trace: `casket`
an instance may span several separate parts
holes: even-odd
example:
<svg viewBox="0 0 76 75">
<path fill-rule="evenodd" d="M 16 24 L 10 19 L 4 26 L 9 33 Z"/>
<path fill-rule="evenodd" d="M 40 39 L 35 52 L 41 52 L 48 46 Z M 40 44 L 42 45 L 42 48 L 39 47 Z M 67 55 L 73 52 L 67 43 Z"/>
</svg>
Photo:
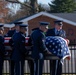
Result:
<svg viewBox="0 0 76 75">
<path fill-rule="evenodd" d="M 9 46 L 9 40 L 11 40 L 11 37 L 6 37 L 5 36 L 4 41 L 5 46 Z M 25 37 L 25 46 L 29 46 L 28 39 L 29 41 L 29 37 Z"/>
<path fill-rule="evenodd" d="M 7 56 L 7 57 L 11 55 L 12 49 L 12 48 L 9 43 L 9 42 L 11 39 L 11 37 L 6 37 L 4 38 L 4 42 L 6 53 L 5 51 L 5 56 Z M 28 47 L 26 48 L 30 47 L 30 44 L 28 43 L 29 37 L 26 37 L 25 40 L 25 47 Z"/>
<path fill-rule="evenodd" d="M 53 36 L 48 36 L 47 38 L 46 36 L 45 44 L 49 51 L 54 55 L 60 58 L 61 60 L 61 61 L 66 58 L 71 56 L 69 48 L 67 44 L 67 41 L 61 37 Z M 6 53 L 5 55 L 7 56 L 11 56 L 10 55 L 12 51 L 12 49 L 9 43 L 9 39 L 10 41 L 11 37 L 5 37 L 5 41 L 4 41 Z M 29 37 L 26 37 L 25 40 L 25 47 L 29 49 L 31 45 L 29 43 Z"/>
</svg>

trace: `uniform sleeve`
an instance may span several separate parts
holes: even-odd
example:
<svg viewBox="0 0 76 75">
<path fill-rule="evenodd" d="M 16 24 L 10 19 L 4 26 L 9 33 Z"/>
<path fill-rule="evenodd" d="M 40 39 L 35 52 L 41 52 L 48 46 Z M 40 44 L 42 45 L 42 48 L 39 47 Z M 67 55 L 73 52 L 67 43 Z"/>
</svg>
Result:
<svg viewBox="0 0 76 75">
<path fill-rule="evenodd" d="M 4 55 L 5 51 L 4 42 L 4 38 L 0 37 L 0 54 L 3 55 Z"/>
<path fill-rule="evenodd" d="M 12 37 L 9 41 L 9 44 L 12 48 L 13 46 L 13 42 Z"/>
<path fill-rule="evenodd" d="M 48 36 L 49 32 L 49 31 L 48 29 L 45 35 Z"/>
<path fill-rule="evenodd" d="M 39 45 L 41 52 L 43 52 L 47 50 L 46 46 L 45 45 L 45 36 L 42 34 L 41 34 L 38 40 L 39 41 Z"/>
</svg>

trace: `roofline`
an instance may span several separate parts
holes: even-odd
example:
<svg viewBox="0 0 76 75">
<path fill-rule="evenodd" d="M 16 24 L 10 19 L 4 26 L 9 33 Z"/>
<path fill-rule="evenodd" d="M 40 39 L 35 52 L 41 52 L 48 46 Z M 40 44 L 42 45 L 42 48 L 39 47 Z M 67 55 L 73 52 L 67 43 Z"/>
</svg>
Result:
<svg viewBox="0 0 76 75">
<path fill-rule="evenodd" d="M 51 18 L 57 19 L 58 20 L 62 20 L 62 21 L 72 25 L 76 26 L 76 22 L 71 21 L 57 16 L 44 12 L 39 12 L 41 13 L 38 13 L 29 17 L 26 18 L 20 21 L 23 21 L 21 22 L 28 21 L 37 17 L 42 15 L 47 16 Z"/>
</svg>

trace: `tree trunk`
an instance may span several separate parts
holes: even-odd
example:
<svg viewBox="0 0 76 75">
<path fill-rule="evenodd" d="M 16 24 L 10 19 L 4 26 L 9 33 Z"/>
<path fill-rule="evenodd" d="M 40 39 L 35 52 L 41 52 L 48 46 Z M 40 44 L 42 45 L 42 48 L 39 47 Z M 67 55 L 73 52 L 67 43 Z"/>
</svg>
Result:
<svg viewBox="0 0 76 75">
<path fill-rule="evenodd" d="M 30 6 L 32 6 L 31 10 L 31 14 L 39 13 L 38 12 L 38 4 L 37 0 L 30 0 Z"/>
</svg>

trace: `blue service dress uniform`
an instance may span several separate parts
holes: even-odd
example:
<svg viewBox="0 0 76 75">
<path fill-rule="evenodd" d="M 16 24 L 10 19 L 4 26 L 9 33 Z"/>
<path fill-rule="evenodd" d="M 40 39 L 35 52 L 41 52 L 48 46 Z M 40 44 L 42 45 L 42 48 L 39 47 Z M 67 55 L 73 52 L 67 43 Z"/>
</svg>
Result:
<svg viewBox="0 0 76 75">
<path fill-rule="evenodd" d="M 14 62 L 12 60 L 9 60 L 10 71 L 10 75 L 14 75 Z M 17 32 L 16 30 L 9 30 L 7 34 L 4 35 L 4 37 L 12 37 L 14 33 L 18 33 Z M 13 50 L 13 42 L 11 38 L 9 41 L 10 46 L 12 47 L 12 52 Z M 11 59 L 11 55 L 12 53 L 11 51 L 10 58 Z"/>
<path fill-rule="evenodd" d="M 20 32 L 15 29 L 13 30 L 9 30 L 7 34 L 4 35 L 4 37 L 12 37 L 14 34 Z M 14 75 L 14 64 L 13 60 L 11 60 L 9 61 L 10 69 L 10 75 Z M 11 40 L 13 39 L 9 40 L 9 43 L 12 48 L 12 52 L 13 50 L 13 40 Z M 20 26 L 21 23 L 22 25 L 22 22 L 15 22 L 15 24 L 14 22 L 15 26 Z M 12 53 L 11 51 L 10 60 L 11 58 Z"/>
<path fill-rule="evenodd" d="M 11 57 L 12 61 L 13 59 L 14 64 L 14 68 L 15 70 L 14 75 L 24 75 L 24 67 L 25 55 L 27 51 L 26 52 L 25 45 L 25 37 L 23 33 L 19 32 L 18 33 L 14 33 L 13 38 L 12 36 L 13 44 L 13 51 Z"/>
<path fill-rule="evenodd" d="M 5 51 L 4 42 L 4 38 L 1 34 L 0 37 L 0 75 L 2 75 L 3 66 L 4 58 Z"/>
<path fill-rule="evenodd" d="M 60 60 L 50 60 L 50 73 L 51 71 L 50 75 L 61 75 L 62 73 L 62 63 L 61 65 Z M 48 29 L 46 33 L 46 36 L 59 36 L 65 38 L 66 38 L 66 32 L 63 30 L 61 29 L 58 33 L 57 29 L 53 28 L 54 29 Z M 57 69 L 56 68 L 57 65 Z M 58 63 L 59 64 L 57 64 L 57 63 Z"/>
<path fill-rule="evenodd" d="M 46 50 L 45 41 L 45 36 L 43 32 L 44 31 L 42 31 L 38 28 L 37 28 L 33 31 L 32 32 L 31 37 L 33 46 L 32 49 L 32 58 L 34 58 L 34 75 L 42 75 L 43 62 L 44 62 L 43 54 Z"/>
<path fill-rule="evenodd" d="M 32 69 L 34 64 L 32 60 L 28 60 L 28 64 L 30 69 L 30 75 L 34 75 L 34 73 L 33 69 Z M 12 59 L 9 63 L 10 65 L 10 75 L 14 75 L 14 63 Z M 15 30 L 11 30 L 5 35 L 3 36 L 6 37 L 12 37 L 14 33 L 18 33 L 19 32 Z M 12 46 L 13 49 L 13 42 L 12 38 L 9 42 L 10 46 Z M 25 36 L 26 36 L 26 35 L 25 34 Z"/>
<path fill-rule="evenodd" d="M 52 28 L 54 29 L 48 29 L 46 33 L 46 36 L 60 36 L 64 38 L 66 38 L 66 32 L 63 30 L 62 29 L 58 32 L 56 28 Z"/>
</svg>

